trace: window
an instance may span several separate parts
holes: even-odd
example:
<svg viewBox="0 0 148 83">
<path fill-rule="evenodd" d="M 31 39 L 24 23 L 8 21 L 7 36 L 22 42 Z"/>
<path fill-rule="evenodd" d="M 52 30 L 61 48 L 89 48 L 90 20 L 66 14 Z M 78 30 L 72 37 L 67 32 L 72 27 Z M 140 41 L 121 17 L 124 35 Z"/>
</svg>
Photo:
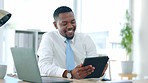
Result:
<svg viewBox="0 0 148 83">
<path fill-rule="evenodd" d="M 54 10 L 58 7 L 64 5 L 71 7 L 73 10 L 73 0 L 51 0 L 53 1 L 49 0 L 4 0 L 4 8 L 10 12 L 12 13 L 12 17 L 11 20 L 10 18 L 11 22 L 9 21 L 14 27 L 15 25 L 15 29 L 23 30 L 30 29 L 37 29 L 43 31 L 51 31 L 55 29 L 52 23 L 53 23 L 53 16 L 52 18 Z"/>
<path fill-rule="evenodd" d="M 103 53 L 99 50 L 101 49 L 104 50 L 104 53 L 107 54 L 108 50 L 111 50 L 107 48 L 115 49 L 111 46 L 115 47 L 115 43 L 116 45 L 116 50 L 119 47 L 120 50 L 120 46 L 117 46 L 120 42 L 120 30 L 122 27 L 121 25 L 124 19 L 126 9 L 129 9 L 129 0 L 81 0 L 77 2 L 82 6 L 79 6 L 78 13 L 79 17 L 81 21 L 78 25 L 80 27 L 79 31 L 85 33 L 93 33 L 89 35 L 93 38 L 93 39 L 96 44 L 98 51 L 98 53 Z M 105 34 L 100 34 L 103 33 Z"/>
</svg>

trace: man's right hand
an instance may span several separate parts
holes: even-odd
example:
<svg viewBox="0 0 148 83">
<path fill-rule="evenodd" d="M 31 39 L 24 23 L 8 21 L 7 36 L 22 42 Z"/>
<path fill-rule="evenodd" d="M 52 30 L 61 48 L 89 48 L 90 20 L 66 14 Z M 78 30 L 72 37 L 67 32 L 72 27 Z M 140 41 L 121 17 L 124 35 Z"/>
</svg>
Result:
<svg viewBox="0 0 148 83">
<path fill-rule="evenodd" d="M 81 63 L 80 65 L 79 65 L 74 69 L 72 71 L 72 75 L 74 79 L 82 79 L 89 75 L 93 72 L 94 72 L 95 67 L 94 67 L 91 65 L 85 66 L 83 67 Z"/>
</svg>

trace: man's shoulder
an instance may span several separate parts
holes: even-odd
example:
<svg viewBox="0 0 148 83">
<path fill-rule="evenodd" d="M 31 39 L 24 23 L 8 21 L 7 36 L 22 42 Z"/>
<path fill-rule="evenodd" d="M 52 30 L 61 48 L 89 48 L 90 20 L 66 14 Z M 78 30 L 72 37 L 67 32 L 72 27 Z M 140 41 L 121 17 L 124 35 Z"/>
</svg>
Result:
<svg viewBox="0 0 148 83">
<path fill-rule="evenodd" d="M 50 35 L 48 36 L 58 34 L 58 32 L 56 31 L 47 31 L 49 32 L 45 32 L 44 35 Z"/>
<path fill-rule="evenodd" d="M 49 38 L 53 38 L 57 36 L 58 36 L 58 32 L 56 31 L 47 31 L 49 32 L 45 32 L 43 35 L 44 37 Z"/>
</svg>

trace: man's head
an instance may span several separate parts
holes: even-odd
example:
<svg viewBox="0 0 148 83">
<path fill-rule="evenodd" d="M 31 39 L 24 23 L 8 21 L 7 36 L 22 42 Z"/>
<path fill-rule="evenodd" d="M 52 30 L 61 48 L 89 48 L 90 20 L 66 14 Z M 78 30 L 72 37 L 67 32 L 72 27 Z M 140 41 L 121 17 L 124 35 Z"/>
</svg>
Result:
<svg viewBox="0 0 148 83">
<path fill-rule="evenodd" d="M 72 39 L 74 37 L 74 33 L 76 29 L 76 22 L 73 11 L 72 10 L 72 9 L 66 6 L 62 6 L 60 7 L 59 7 L 55 10 L 53 15 L 54 19 L 54 22 L 53 23 L 56 29 L 58 29 L 58 30 L 60 34 L 68 39 Z"/>
</svg>

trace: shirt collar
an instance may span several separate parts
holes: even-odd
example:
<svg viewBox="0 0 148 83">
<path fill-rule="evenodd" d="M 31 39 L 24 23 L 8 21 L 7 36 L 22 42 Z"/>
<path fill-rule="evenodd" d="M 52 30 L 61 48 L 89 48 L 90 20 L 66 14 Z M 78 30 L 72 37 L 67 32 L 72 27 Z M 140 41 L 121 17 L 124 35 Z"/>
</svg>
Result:
<svg viewBox="0 0 148 83">
<path fill-rule="evenodd" d="M 62 36 L 59 32 L 60 31 L 57 31 L 59 36 L 60 36 L 65 43 L 66 39 L 66 38 Z M 71 42 L 74 43 L 75 35 L 74 36 L 72 40 L 71 38 Z"/>
</svg>

